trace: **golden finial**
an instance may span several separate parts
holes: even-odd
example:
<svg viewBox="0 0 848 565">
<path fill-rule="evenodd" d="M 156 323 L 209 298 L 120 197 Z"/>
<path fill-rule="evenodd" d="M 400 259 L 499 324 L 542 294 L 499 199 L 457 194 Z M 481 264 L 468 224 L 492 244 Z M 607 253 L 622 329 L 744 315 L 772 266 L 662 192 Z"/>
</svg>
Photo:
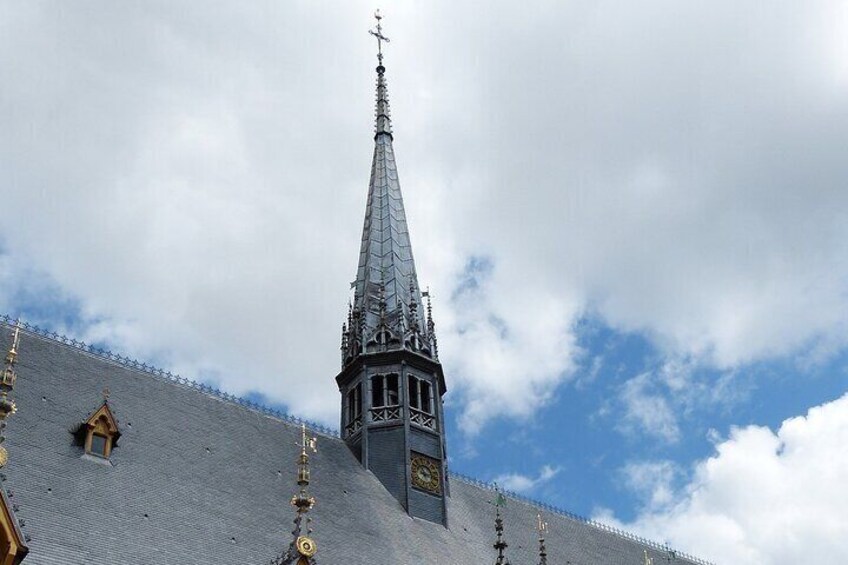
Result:
<svg viewBox="0 0 848 565">
<path fill-rule="evenodd" d="M 307 517 L 306 524 L 302 524 L 304 517 L 315 504 L 315 498 L 309 495 L 308 486 L 310 481 L 309 458 L 309 452 L 317 453 L 317 438 L 308 436 L 305 424 L 301 424 L 301 441 L 295 443 L 301 449 L 298 458 L 298 480 L 299 490 L 291 499 L 291 505 L 296 508 L 295 527 L 293 532 L 294 538 L 287 552 L 279 557 L 272 564 L 277 565 L 284 565 L 299 564 L 314 565 L 312 558 L 317 550 L 317 545 L 314 540 L 309 537 L 311 530 L 309 524 L 311 519 Z"/>
<path fill-rule="evenodd" d="M 13 390 L 17 377 L 15 368 L 20 340 L 20 320 L 16 320 L 11 345 L 5 359 L 5 366 L 0 377 L 0 468 L 4 467 L 8 461 L 8 452 L 2 444 L 5 442 L 5 435 L 6 419 L 17 411 L 16 403 L 9 397 L 9 393 Z"/>
<path fill-rule="evenodd" d="M 18 319 L 15 323 L 11 346 L 6 356 L 6 362 L 7 366 L 15 364 L 17 359 L 17 351 L 19 346 L 20 334 L 20 320 Z"/>
</svg>

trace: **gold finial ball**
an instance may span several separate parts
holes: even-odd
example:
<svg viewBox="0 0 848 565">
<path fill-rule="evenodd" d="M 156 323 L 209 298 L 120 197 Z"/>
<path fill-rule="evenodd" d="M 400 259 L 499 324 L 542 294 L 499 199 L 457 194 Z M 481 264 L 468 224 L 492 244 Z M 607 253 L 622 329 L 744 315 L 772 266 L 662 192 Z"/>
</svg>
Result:
<svg viewBox="0 0 848 565">
<path fill-rule="evenodd" d="M 0 468 L 1 468 L 5 467 L 8 461 L 8 453 L 5 447 L 0 446 Z"/>
<path fill-rule="evenodd" d="M 305 536 L 299 536 L 296 541 L 296 547 L 298 551 L 302 556 L 307 557 L 311 557 L 316 554 L 317 548 L 316 543 L 311 539 Z"/>
</svg>

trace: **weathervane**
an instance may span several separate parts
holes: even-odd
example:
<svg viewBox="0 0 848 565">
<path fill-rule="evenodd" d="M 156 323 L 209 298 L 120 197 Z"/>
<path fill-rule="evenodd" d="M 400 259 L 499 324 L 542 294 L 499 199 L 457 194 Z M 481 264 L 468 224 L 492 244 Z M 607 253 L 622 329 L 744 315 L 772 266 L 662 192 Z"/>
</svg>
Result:
<svg viewBox="0 0 848 565">
<path fill-rule="evenodd" d="M 382 41 L 390 42 L 389 38 L 383 35 L 381 26 L 381 22 L 382 16 L 379 9 L 375 11 L 374 16 L 377 22 L 376 26 L 376 30 L 369 30 L 369 33 L 377 38 L 378 44 L 378 60 L 381 67 L 382 65 L 383 58 L 382 49 Z"/>
</svg>

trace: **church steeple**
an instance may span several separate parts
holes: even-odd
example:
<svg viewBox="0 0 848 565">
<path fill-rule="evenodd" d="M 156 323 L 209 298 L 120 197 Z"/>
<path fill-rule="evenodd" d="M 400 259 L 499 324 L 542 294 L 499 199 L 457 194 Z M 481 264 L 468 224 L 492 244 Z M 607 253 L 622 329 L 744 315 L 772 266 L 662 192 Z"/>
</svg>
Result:
<svg viewBox="0 0 848 565">
<path fill-rule="evenodd" d="M 374 149 L 360 252 L 353 297 L 342 332 L 342 371 L 336 378 L 342 397 L 341 429 L 348 445 L 366 468 L 370 469 L 411 515 L 446 524 L 446 502 L 445 452 L 442 398 L 446 390 L 443 373 L 436 351 L 436 341 L 428 293 L 427 318 L 422 317 L 423 301 L 413 257 L 393 146 L 393 135 L 382 46 L 389 40 L 383 33 L 379 11 L 376 29 L 369 32 L 378 40 Z"/>
<path fill-rule="evenodd" d="M 378 40 L 378 56 L 376 96 L 374 149 L 366 210 L 351 315 L 343 330 L 342 343 L 342 364 L 346 365 L 364 353 L 401 349 L 406 349 L 434 358 L 432 323 L 421 323 L 417 309 L 423 302 L 418 282 L 393 147 L 392 126 L 381 43 L 390 41 L 382 32 L 381 18 L 378 11 L 376 29 L 370 32 Z"/>
</svg>

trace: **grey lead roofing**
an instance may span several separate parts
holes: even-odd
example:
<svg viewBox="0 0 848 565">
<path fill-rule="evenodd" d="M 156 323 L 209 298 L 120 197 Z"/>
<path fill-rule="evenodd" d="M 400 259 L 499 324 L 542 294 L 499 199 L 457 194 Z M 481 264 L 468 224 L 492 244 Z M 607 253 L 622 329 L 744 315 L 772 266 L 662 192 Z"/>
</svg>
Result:
<svg viewBox="0 0 848 565">
<path fill-rule="evenodd" d="M 7 445 L 10 455 L 6 484 L 29 539 L 30 553 L 23 565 L 150 565 L 267 564 L 288 545 L 294 513 L 288 502 L 295 489 L 298 425 L 203 386 L 187 383 L 158 370 L 80 345 L 70 345 L 30 329 L 21 336 L 15 397 L 20 411 L 9 420 Z M 311 514 L 321 565 L 466 565 L 494 563 L 493 491 L 485 486 L 451 476 L 448 527 L 409 517 L 371 472 L 364 470 L 340 438 L 322 435 L 312 462 L 312 493 L 318 500 Z M 671 555 L 655 544 L 649 545 L 563 514 L 542 511 L 549 524 L 548 562 L 578 565 L 643 565 L 643 550 L 661 564 Z M 108 463 L 83 454 L 72 433 L 102 403 L 103 388 L 111 390 L 109 404 L 119 422 L 121 436 Z M 513 565 L 536 564 L 535 505 L 511 498 L 504 512 L 508 557 Z M 0 329 L 0 343 L 8 343 L 11 332 L 5 323 Z M 672 563 L 703 563 L 678 553 Z"/>
</svg>

